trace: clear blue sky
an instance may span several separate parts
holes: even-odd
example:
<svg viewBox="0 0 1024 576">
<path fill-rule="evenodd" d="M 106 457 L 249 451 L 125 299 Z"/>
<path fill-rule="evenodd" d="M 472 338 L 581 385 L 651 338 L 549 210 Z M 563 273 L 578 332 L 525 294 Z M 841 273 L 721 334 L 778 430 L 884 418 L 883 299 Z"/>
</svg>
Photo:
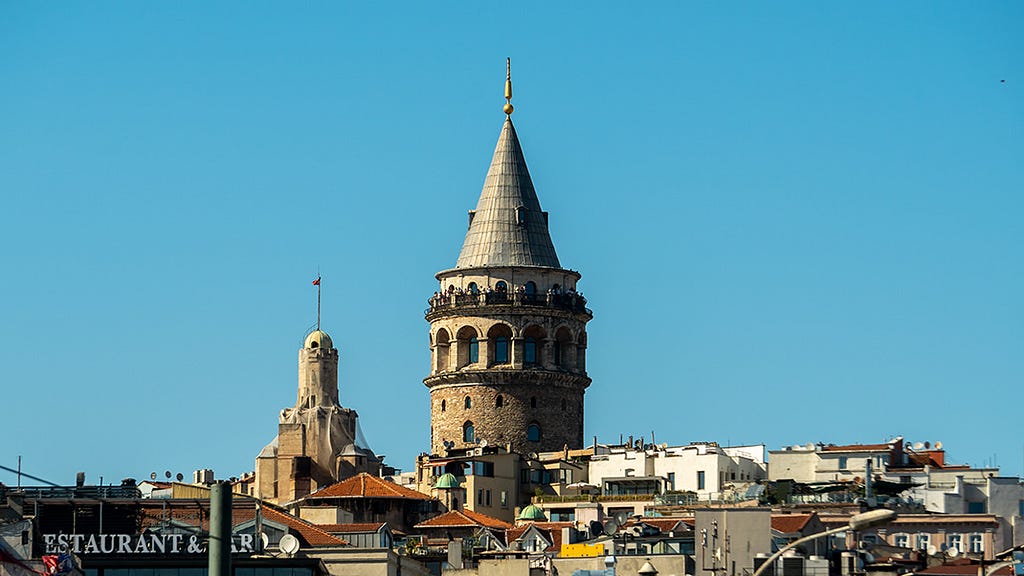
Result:
<svg viewBox="0 0 1024 576">
<path fill-rule="evenodd" d="M 500 129 L 505 56 L 512 56 L 517 127 L 562 265 L 581 271 L 592 309 L 585 437 L 617 442 L 620 433 L 671 442 L 765 443 L 771 448 L 806 442 L 877 442 L 892 436 L 944 442 L 949 460 L 1022 473 L 1024 357 L 1024 2 L 890 2 L 452 3 L 4 3 L 0 8 L 0 244 L 1 463 L 64 484 L 82 469 L 91 483 L 210 467 L 224 478 L 253 469 L 255 455 L 275 435 L 278 410 L 295 402 L 297 350 L 315 318 L 314 276 L 323 271 L 324 325 L 341 349 L 341 399 L 357 411 L 371 447 L 405 470 L 428 444 L 428 326 L 422 316 L 437 271 L 454 265 Z"/>
</svg>

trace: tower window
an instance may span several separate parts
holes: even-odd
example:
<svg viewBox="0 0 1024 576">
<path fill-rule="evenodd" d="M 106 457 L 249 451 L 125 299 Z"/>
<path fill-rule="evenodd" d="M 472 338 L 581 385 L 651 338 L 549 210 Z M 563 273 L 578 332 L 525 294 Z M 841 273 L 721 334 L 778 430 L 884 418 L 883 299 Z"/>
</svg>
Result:
<svg viewBox="0 0 1024 576">
<path fill-rule="evenodd" d="M 494 345 L 495 343 L 494 359 L 495 363 L 509 363 L 509 339 L 504 336 L 499 336 L 495 338 Z"/>
<path fill-rule="evenodd" d="M 552 347 L 553 357 L 553 361 L 555 365 L 560 367 L 562 365 L 562 361 L 561 346 L 559 342 L 555 342 L 554 346 Z"/>
<path fill-rule="evenodd" d="M 536 283 L 532 281 L 528 281 L 525 285 L 525 293 L 528 295 L 535 295 L 537 290 Z"/>
<path fill-rule="evenodd" d="M 479 360 L 479 340 L 474 337 L 469 342 L 469 363 L 477 363 Z"/>
<path fill-rule="evenodd" d="M 441 410 L 443 413 L 446 409 L 446 400 L 442 400 L 441 405 Z"/>
<path fill-rule="evenodd" d="M 463 426 L 463 441 L 469 443 L 475 442 L 475 432 L 473 422 L 467 421 Z"/>
<path fill-rule="evenodd" d="M 472 401 L 470 396 L 466 396 L 464 400 L 464 405 L 465 409 L 470 409 L 472 405 Z"/>
<path fill-rule="evenodd" d="M 534 442 L 538 442 L 540 439 L 540 427 L 536 424 L 530 424 L 527 429 L 527 441 Z"/>
<path fill-rule="evenodd" d="M 471 293 L 476 294 L 480 291 L 476 282 L 471 282 L 468 286 L 468 291 Z"/>
<path fill-rule="evenodd" d="M 507 292 L 507 283 L 504 281 L 498 281 L 495 287 L 495 290 L 499 292 Z"/>
<path fill-rule="evenodd" d="M 503 396 L 499 394 L 496 398 L 496 400 L 495 404 L 496 408 L 500 408 L 503 407 Z"/>
<path fill-rule="evenodd" d="M 537 349 L 536 338 L 529 337 L 524 340 L 524 363 L 529 364 L 536 364 L 537 360 Z"/>
<path fill-rule="evenodd" d="M 536 408 L 537 406 L 537 398 L 535 397 L 531 397 L 530 402 L 531 408 Z"/>
</svg>

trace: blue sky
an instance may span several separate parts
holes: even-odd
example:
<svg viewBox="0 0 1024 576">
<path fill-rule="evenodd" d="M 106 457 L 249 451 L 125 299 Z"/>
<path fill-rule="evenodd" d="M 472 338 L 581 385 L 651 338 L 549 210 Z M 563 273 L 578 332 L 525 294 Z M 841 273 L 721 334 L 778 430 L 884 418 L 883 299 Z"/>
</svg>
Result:
<svg viewBox="0 0 1024 576">
<path fill-rule="evenodd" d="M 63 484 L 82 469 L 91 483 L 213 467 L 222 478 L 251 470 L 258 451 L 275 435 L 278 410 L 295 402 L 297 349 L 315 320 L 314 276 L 323 272 L 324 326 L 341 350 L 341 402 L 357 410 L 370 446 L 403 469 L 428 445 L 428 327 L 422 316 L 437 271 L 453 267 L 501 125 L 505 58 L 512 57 L 517 127 L 561 263 L 584 274 L 580 285 L 595 313 L 589 332 L 586 438 L 657 434 L 657 441 L 790 444 L 877 442 L 893 436 L 944 443 L 949 460 L 1022 474 L 1024 443 L 1019 424 L 1024 374 L 1024 193 L 1024 4 L 1017 2 L 711 3 L 412 3 L 7 3 L 0 6 L 0 239 L 3 249 L 0 329 L 0 463 Z"/>
</svg>

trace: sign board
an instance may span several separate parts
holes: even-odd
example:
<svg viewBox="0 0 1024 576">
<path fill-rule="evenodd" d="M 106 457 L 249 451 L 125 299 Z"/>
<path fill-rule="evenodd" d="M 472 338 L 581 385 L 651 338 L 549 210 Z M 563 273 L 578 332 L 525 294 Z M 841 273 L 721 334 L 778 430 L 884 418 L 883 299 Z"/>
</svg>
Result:
<svg viewBox="0 0 1024 576">
<path fill-rule="evenodd" d="M 582 558 L 603 556 L 605 548 L 603 544 L 592 544 L 579 543 L 577 544 L 563 544 L 561 547 L 561 552 L 560 556 L 564 558 Z"/>
</svg>

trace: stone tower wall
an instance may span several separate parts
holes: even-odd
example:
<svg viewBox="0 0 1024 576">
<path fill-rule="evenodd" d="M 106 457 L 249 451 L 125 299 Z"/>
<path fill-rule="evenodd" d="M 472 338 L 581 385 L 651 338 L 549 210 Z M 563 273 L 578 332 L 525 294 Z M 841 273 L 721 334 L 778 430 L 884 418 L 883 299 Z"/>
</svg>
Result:
<svg viewBox="0 0 1024 576">
<path fill-rule="evenodd" d="M 338 375 L 338 365 L 339 359 L 337 349 L 315 348 L 304 348 L 299 350 L 298 367 L 298 394 L 296 408 L 300 409 L 316 406 L 339 406 Z"/>
</svg>

